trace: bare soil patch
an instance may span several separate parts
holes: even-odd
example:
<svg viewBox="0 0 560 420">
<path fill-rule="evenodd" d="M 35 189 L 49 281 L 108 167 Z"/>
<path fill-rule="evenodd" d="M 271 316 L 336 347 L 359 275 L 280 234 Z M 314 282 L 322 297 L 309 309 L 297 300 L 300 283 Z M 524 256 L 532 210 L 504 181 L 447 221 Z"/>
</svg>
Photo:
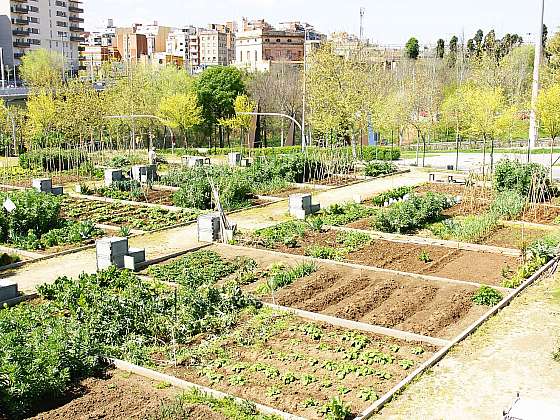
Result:
<svg viewBox="0 0 560 420">
<path fill-rule="evenodd" d="M 358 250 L 345 255 L 344 260 L 353 263 L 397 271 L 429 275 L 453 279 L 493 285 L 499 285 L 501 281 L 501 270 L 505 267 L 516 268 L 521 262 L 518 258 L 495 254 L 471 251 L 458 250 L 445 247 L 399 243 L 383 240 L 374 240 L 369 244 Z M 296 248 L 291 248 L 283 244 L 276 244 L 275 250 L 289 254 L 304 255 L 309 248 L 316 245 L 332 247 L 338 249 L 343 248 L 337 241 L 337 237 L 344 233 L 333 231 L 325 232 L 308 232 L 304 238 L 299 239 Z M 427 255 L 431 262 L 425 262 L 420 259 L 421 254 Z"/>
<path fill-rule="evenodd" d="M 523 244 L 531 243 L 541 238 L 546 235 L 547 231 L 539 229 L 521 228 L 510 226 L 501 226 L 491 234 L 491 235 L 481 242 L 481 244 L 493 246 L 510 248 L 515 249 L 520 249 Z"/>
<path fill-rule="evenodd" d="M 43 405 L 44 410 L 33 419 L 41 420 L 70 419 L 113 419 L 118 420 L 133 419 L 158 418 L 162 405 L 171 403 L 177 391 L 171 388 L 163 389 L 156 389 L 157 383 L 135 375 L 130 375 L 120 371 L 110 371 L 105 378 L 89 378 L 77 384 L 73 391 L 61 399 Z"/>
</svg>

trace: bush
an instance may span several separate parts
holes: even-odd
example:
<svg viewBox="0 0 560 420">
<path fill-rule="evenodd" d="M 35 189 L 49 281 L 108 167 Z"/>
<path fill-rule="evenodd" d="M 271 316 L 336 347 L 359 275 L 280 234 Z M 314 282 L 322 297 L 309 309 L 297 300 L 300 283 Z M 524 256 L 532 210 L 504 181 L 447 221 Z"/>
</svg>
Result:
<svg viewBox="0 0 560 420">
<path fill-rule="evenodd" d="M 409 200 L 400 202 L 378 213 L 374 221 L 374 227 L 378 230 L 389 233 L 406 233 L 422 227 L 428 223 L 433 222 L 440 218 L 443 210 L 449 208 L 452 204 L 444 194 L 428 193 L 424 196 L 412 194 Z"/>
<path fill-rule="evenodd" d="M 364 146 L 362 150 L 362 159 L 367 162 L 375 160 L 379 160 L 390 161 L 399 160 L 401 156 L 400 149 L 396 148 L 388 148 L 373 146 Z"/>
<path fill-rule="evenodd" d="M 373 209 L 362 205 L 352 203 L 344 204 L 343 205 L 335 204 L 324 210 L 323 210 L 321 214 L 312 217 L 311 219 L 321 219 L 324 225 L 335 226 L 343 226 L 362 219 L 373 216 L 377 213 L 377 209 Z"/>
<path fill-rule="evenodd" d="M 298 222 L 291 221 L 255 231 L 255 236 L 264 242 L 265 246 L 271 248 L 280 243 L 285 243 L 294 239 L 296 240 L 304 236 L 308 227 L 305 222 Z"/>
<path fill-rule="evenodd" d="M 490 212 L 501 218 L 508 220 L 514 219 L 522 213 L 526 203 L 526 199 L 516 191 L 513 190 L 509 191 L 503 191 L 497 195 L 490 208 Z"/>
<path fill-rule="evenodd" d="M 503 295 L 498 292 L 492 288 L 488 286 L 483 285 L 477 292 L 473 297 L 472 300 L 476 305 L 485 306 L 495 306 L 503 299 Z"/>
<path fill-rule="evenodd" d="M 308 247 L 305 251 L 305 255 L 308 256 L 320 259 L 329 260 L 333 260 L 337 261 L 343 259 L 343 251 L 334 248 L 329 246 L 322 246 L 318 245 L 316 246 L 312 246 Z"/>
<path fill-rule="evenodd" d="M 84 163 L 89 161 L 87 155 L 78 150 L 73 149 L 45 148 L 43 149 L 34 150 L 21 154 L 19 157 L 19 165 L 25 169 L 39 169 L 47 171 L 62 171 L 80 167 Z"/>
<path fill-rule="evenodd" d="M 382 206 L 390 200 L 397 200 L 401 199 L 408 194 L 412 193 L 414 191 L 414 187 L 402 186 L 404 187 L 399 187 L 378 195 L 372 199 L 372 204 L 376 206 Z"/>
<path fill-rule="evenodd" d="M 395 164 L 388 162 L 371 162 L 366 165 L 365 170 L 365 175 L 372 177 L 379 177 L 377 176 L 392 174 L 398 172 L 398 168 Z"/>
<path fill-rule="evenodd" d="M 8 197 L 12 200 L 16 207 L 13 211 L 9 213 L 4 211 L 0 213 L 0 226 L 1 232 L 0 237 L 2 241 L 14 240 L 22 236 L 26 236 L 30 231 L 39 237 L 50 230 L 59 227 L 61 202 L 60 198 L 50 194 L 39 193 L 33 190 L 27 190 L 7 193 L 0 193 L 0 199 L 2 202 Z"/>
<path fill-rule="evenodd" d="M 522 163 L 514 160 L 504 159 L 497 164 L 494 177 L 496 191 L 500 192 L 512 190 L 518 193 L 522 196 L 531 199 L 538 199 L 549 198 L 553 193 L 549 178 L 549 172 L 547 168 L 542 165 L 535 163 Z M 541 191 L 533 191 L 534 188 L 542 188 L 544 193 L 548 197 L 531 197 L 531 195 L 541 193 Z"/>
</svg>

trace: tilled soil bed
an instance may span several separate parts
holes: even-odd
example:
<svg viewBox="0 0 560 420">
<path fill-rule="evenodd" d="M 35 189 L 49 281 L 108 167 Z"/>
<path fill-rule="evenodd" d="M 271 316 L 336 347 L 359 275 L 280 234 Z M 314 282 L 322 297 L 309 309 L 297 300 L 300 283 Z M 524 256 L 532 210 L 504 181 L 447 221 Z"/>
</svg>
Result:
<svg viewBox="0 0 560 420">
<path fill-rule="evenodd" d="M 383 240 L 374 240 L 369 244 L 358 250 L 344 255 L 344 261 L 364 265 L 397 271 L 429 275 L 453 279 L 493 285 L 499 285 L 502 279 L 501 272 L 503 267 L 515 268 L 521 263 L 517 258 L 497 254 L 460 250 L 443 247 L 400 243 Z M 338 249 L 342 248 L 336 238 L 344 233 L 332 230 L 325 232 L 307 232 L 305 236 L 299 239 L 295 248 L 291 248 L 283 244 L 276 244 L 275 250 L 286 253 L 300 255 L 305 255 L 309 248 L 319 245 Z M 430 262 L 424 262 L 420 259 L 421 255 L 429 257 Z"/>
<path fill-rule="evenodd" d="M 547 230 L 523 228 L 510 226 L 501 226 L 480 243 L 482 244 L 499 247 L 502 247 L 514 249 L 521 249 L 524 244 L 529 244 L 541 238 L 547 234 Z"/>
<path fill-rule="evenodd" d="M 170 388 L 166 389 L 156 389 L 157 383 L 144 378 L 119 371 L 110 371 L 105 378 L 89 378 L 79 383 L 72 392 L 62 398 L 43 405 L 43 412 L 32 418 L 37 420 L 97 419 L 109 419 L 114 420 L 159 418 L 162 405 L 172 403 L 175 395 L 178 391 Z M 192 417 L 197 418 L 220 419 L 224 417 Z"/>
<path fill-rule="evenodd" d="M 438 349 L 422 343 L 408 342 L 371 334 L 342 329 L 319 323 L 311 323 L 291 315 L 264 309 L 230 332 L 220 337 L 207 347 L 205 340 L 194 351 L 196 355 L 202 351 L 201 359 L 189 365 L 188 361 L 182 366 L 166 369 L 168 374 L 309 419 L 319 419 L 324 417 L 317 411 L 333 397 L 338 396 L 351 408 L 353 415 L 357 415 L 384 393 L 391 389 Z M 364 391 L 371 392 L 369 399 L 361 396 Z"/>
<path fill-rule="evenodd" d="M 313 274 L 275 292 L 273 300 L 271 296 L 265 296 L 263 300 L 281 305 L 337 317 L 444 339 L 451 339 L 482 315 L 489 308 L 473 305 L 472 298 L 478 289 L 474 286 L 453 284 L 442 281 L 428 281 L 397 274 L 374 272 L 325 262 L 318 264 L 318 270 Z M 268 266 L 274 263 L 281 263 L 288 267 L 296 265 L 299 261 L 288 255 L 275 255 L 263 250 L 244 248 L 216 247 L 212 249 L 227 258 L 238 256 L 250 257 L 255 260 L 262 266 Z M 248 287 L 249 292 L 256 287 Z"/>
</svg>

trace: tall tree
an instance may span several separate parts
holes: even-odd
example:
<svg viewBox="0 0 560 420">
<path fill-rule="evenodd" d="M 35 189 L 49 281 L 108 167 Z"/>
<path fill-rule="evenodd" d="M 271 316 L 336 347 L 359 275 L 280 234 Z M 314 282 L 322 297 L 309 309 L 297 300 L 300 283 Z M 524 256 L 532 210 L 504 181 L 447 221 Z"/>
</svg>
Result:
<svg viewBox="0 0 560 420">
<path fill-rule="evenodd" d="M 57 52 L 44 49 L 32 50 L 23 56 L 20 68 L 21 78 L 25 81 L 27 85 L 33 88 L 48 89 L 50 94 L 54 94 L 54 90 L 58 88 L 62 85 L 63 77 L 64 59 L 62 55 Z"/>
<path fill-rule="evenodd" d="M 211 67 L 204 71 L 195 81 L 194 88 L 198 96 L 199 103 L 202 105 L 204 118 L 207 128 L 210 133 L 219 120 L 231 117 L 235 114 L 234 103 L 236 98 L 245 93 L 245 86 L 242 73 L 238 69 L 231 67 Z M 222 126 L 219 126 L 219 135 L 220 147 L 224 147 L 224 140 Z"/>
<path fill-rule="evenodd" d="M 454 68 L 457 62 L 458 50 L 458 36 L 454 36 L 450 39 L 449 44 L 449 48 L 448 59 L 447 59 L 449 67 Z"/>
<path fill-rule="evenodd" d="M 410 59 L 414 60 L 418 59 L 420 51 L 419 41 L 414 37 L 411 37 L 406 44 L 405 49 L 405 56 Z"/>
<path fill-rule="evenodd" d="M 437 42 L 436 51 L 436 57 L 440 59 L 443 59 L 445 54 L 445 42 L 443 39 L 439 39 Z"/>
<path fill-rule="evenodd" d="M 164 122 L 164 124 L 172 129 L 179 129 L 184 137 L 185 148 L 188 148 L 188 131 L 203 122 L 202 113 L 202 109 L 199 105 L 197 95 L 193 92 L 187 93 L 179 93 L 165 97 L 160 101 L 158 115 Z"/>
<path fill-rule="evenodd" d="M 551 86 L 542 90 L 539 96 L 537 107 L 538 116 L 541 126 L 551 138 L 551 171 L 554 164 L 553 156 L 555 140 L 560 136 L 560 83 L 556 83 Z"/>
</svg>

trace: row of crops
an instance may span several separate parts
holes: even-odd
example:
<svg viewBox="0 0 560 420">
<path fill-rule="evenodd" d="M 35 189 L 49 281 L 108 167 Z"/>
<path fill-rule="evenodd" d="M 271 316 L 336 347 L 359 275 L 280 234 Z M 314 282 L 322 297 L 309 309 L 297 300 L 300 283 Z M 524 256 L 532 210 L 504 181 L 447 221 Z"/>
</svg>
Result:
<svg viewBox="0 0 560 420">
<path fill-rule="evenodd" d="M 43 401 L 62 400 L 78 380 L 99 374 L 108 368 L 102 356 L 119 358 L 251 399 L 258 398 L 261 402 L 308 416 L 341 419 L 364 408 L 426 358 L 432 349 L 307 322 L 293 316 L 263 308 L 261 303 L 241 288 L 257 282 L 273 288 L 283 287 L 315 270 L 314 265 L 263 269 L 250 258 L 227 259 L 211 251 L 198 251 L 164 265 L 150 267 L 148 273 L 153 280 L 138 277 L 130 272 L 112 268 L 94 275 L 83 275 L 75 279 L 61 277 L 52 284 L 38 287 L 39 300 L 0 310 L 0 417 L 22 418 L 41 411 Z M 242 387 L 251 391 L 244 395 Z"/>
</svg>

